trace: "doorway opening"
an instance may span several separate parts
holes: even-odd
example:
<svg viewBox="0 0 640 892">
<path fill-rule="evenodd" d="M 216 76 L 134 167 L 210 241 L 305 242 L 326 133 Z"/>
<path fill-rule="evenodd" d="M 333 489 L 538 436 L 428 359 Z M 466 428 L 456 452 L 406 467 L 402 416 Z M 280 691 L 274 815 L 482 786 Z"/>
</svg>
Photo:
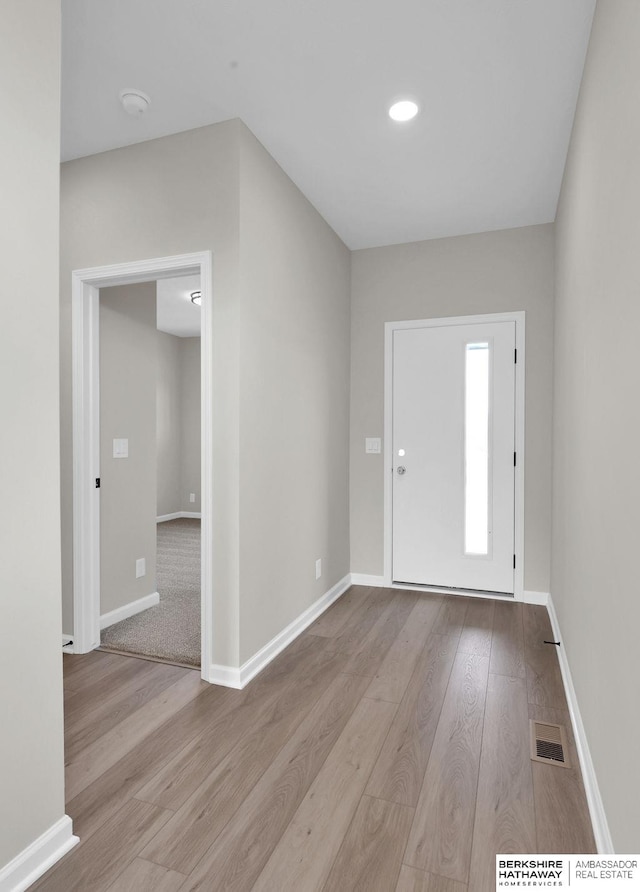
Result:
<svg viewBox="0 0 640 892">
<path fill-rule="evenodd" d="M 199 276 L 179 276 L 151 282 L 100 289 L 100 327 L 101 573 L 100 602 L 101 650 L 200 668 L 201 634 L 200 623 L 201 479 L 200 430 L 201 424 L 200 347 L 201 309 L 196 297 L 201 294 Z"/>
<path fill-rule="evenodd" d="M 523 598 L 524 497 L 524 312 L 396 322 L 386 324 L 385 366 L 385 585 L 409 586 L 478 595 Z"/>
<path fill-rule="evenodd" d="M 75 271 L 72 277 L 73 348 L 73 412 L 74 596 L 74 653 L 85 653 L 100 646 L 101 541 L 100 520 L 101 479 L 100 416 L 100 289 L 186 277 L 198 277 L 200 294 L 201 335 L 200 342 L 200 489 L 189 487 L 189 499 L 193 494 L 193 506 L 200 506 L 200 665 L 202 678 L 208 681 L 212 662 L 213 614 L 212 545 L 213 429 L 212 406 L 212 260 L 210 252 L 198 253 Z M 126 452 L 126 432 L 113 437 L 114 456 L 118 449 Z M 154 504 L 154 522 L 157 514 Z"/>
</svg>

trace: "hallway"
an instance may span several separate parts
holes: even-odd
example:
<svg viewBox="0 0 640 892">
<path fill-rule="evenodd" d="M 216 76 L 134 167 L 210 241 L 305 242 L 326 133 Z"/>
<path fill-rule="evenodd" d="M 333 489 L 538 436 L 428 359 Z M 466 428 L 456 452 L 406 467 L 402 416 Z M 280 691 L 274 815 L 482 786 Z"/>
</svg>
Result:
<svg viewBox="0 0 640 892">
<path fill-rule="evenodd" d="M 65 657 L 67 808 L 82 842 L 32 888 L 53 890 L 155 890 L 377 890 L 381 892 L 485 892 L 494 889 L 493 868 L 495 852 L 595 852 L 555 649 L 541 643 L 551 635 L 545 608 L 515 603 L 354 586 L 243 691 L 208 686 L 189 670 L 103 653 Z M 566 769 L 529 761 L 529 717 L 567 725 L 572 767 Z"/>
</svg>

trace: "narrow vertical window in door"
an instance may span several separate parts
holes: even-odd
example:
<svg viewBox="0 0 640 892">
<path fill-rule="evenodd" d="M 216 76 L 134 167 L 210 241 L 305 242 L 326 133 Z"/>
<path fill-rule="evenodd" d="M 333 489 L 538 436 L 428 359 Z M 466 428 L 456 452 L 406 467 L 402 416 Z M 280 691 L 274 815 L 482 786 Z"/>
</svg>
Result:
<svg viewBox="0 0 640 892">
<path fill-rule="evenodd" d="M 465 440 L 464 451 L 465 479 L 464 484 L 465 536 L 464 549 L 466 555 L 487 556 L 490 550 L 489 448 L 490 416 L 490 350 L 488 342 L 466 343 L 465 354 Z"/>
</svg>

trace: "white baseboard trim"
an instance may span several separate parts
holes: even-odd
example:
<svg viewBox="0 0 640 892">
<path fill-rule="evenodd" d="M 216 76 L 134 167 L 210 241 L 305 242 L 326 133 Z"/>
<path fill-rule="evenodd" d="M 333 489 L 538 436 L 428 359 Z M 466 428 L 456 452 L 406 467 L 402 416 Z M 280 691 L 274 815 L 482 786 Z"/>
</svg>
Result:
<svg viewBox="0 0 640 892">
<path fill-rule="evenodd" d="M 80 841 L 78 837 L 73 835 L 71 818 L 65 815 L 0 870 L 0 892 L 22 892 L 27 889 L 55 863 Z"/>
<path fill-rule="evenodd" d="M 351 585 L 359 585 L 373 587 L 384 587 L 385 585 L 384 577 L 380 576 L 356 573 L 351 573 Z"/>
<path fill-rule="evenodd" d="M 524 603 L 535 605 L 539 605 L 547 607 L 549 603 L 550 597 L 549 593 L 537 591 L 523 591 L 523 599 Z"/>
<path fill-rule="evenodd" d="M 158 604 L 160 599 L 158 591 L 131 602 L 121 607 L 100 616 L 100 629 L 102 630 L 120 621 L 128 618 Z"/>
<path fill-rule="evenodd" d="M 284 649 L 339 598 L 351 586 L 351 575 L 347 574 L 328 591 L 315 602 L 240 667 L 233 667 L 215 664 L 211 665 L 207 680 L 212 683 L 234 688 L 242 689 Z"/>
<path fill-rule="evenodd" d="M 351 584 L 373 587 L 385 587 L 386 583 L 383 576 L 355 573 L 351 573 Z M 391 588 L 397 589 L 423 591 L 446 594 L 454 594 L 456 593 L 436 586 L 423 586 L 395 583 L 391 583 Z M 546 606 L 549 598 L 548 592 L 526 591 L 522 594 L 524 602 Z M 508 595 L 500 596 L 485 592 L 469 592 L 460 593 L 470 597 L 479 597 L 502 600 L 513 596 Z"/>
<path fill-rule="evenodd" d="M 200 512 L 180 511 L 156 517 L 156 523 L 159 523 L 184 518 L 197 519 L 201 519 L 202 516 Z"/>
<path fill-rule="evenodd" d="M 233 667 L 220 664 L 211 664 L 206 680 L 209 683 L 240 690 L 243 686 L 241 679 L 241 667 Z"/>
<path fill-rule="evenodd" d="M 610 832 L 584 727 L 565 649 L 562 644 L 557 649 L 560 667 L 580 764 L 598 854 L 602 855 L 615 853 Z M 555 639 L 562 642 L 562 636 L 551 595 L 548 596 L 547 608 Z"/>
</svg>

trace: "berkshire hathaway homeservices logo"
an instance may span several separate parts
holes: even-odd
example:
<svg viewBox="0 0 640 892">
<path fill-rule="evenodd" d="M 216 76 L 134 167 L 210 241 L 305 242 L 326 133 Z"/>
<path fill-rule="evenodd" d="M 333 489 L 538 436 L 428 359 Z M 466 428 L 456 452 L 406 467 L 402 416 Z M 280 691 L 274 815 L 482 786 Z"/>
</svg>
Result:
<svg viewBox="0 0 640 892">
<path fill-rule="evenodd" d="M 640 889 L 639 857 L 635 855 L 615 855 L 603 856 L 573 855 L 496 855 L 496 890 L 524 888 L 533 889 L 555 888 L 570 888 L 579 892 L 629 892 Z"/>
</svg>

